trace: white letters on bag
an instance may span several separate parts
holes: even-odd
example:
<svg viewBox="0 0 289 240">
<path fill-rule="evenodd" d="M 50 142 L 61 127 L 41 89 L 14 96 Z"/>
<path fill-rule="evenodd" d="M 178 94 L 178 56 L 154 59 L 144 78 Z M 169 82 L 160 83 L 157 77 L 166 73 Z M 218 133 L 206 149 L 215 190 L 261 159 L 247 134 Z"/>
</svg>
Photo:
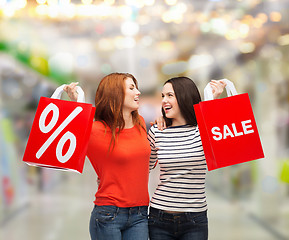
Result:
<svg viewBox="0 0 289 240">
<path fill-rule="evenodd" d="M 246 121 L 241 121 L 242 131 L 240 132 L 237 131 L 236 124 L 234 123 L 231 124 L 231 130 L 230 127 L 228 125 L 224 125 L 223 127 L 223 131 L 221 133 L 221 129 L 218 127 L 213 127 L 211 130 L 214 136 L 213 137 L 214 140 L 218 141 L 224 139 L 225 139 L 228 137 L 234 137 L 241 136 L 244 134 L 249 134 L 254 133 L 254 130 L 252 129 L 251 120 L 244 120 Z"/>
</svg>

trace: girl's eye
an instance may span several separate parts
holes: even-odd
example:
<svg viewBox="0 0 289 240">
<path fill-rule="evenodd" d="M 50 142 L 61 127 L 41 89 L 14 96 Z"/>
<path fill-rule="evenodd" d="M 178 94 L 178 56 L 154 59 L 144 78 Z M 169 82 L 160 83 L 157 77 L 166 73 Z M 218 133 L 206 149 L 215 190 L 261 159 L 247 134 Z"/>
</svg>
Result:
<svg viewBox="0 0 289 240">
<path fill-rule="evenodd" d="M 164 98 L 164 95 L 162 93 L 161 97 Z"/>
</svg>

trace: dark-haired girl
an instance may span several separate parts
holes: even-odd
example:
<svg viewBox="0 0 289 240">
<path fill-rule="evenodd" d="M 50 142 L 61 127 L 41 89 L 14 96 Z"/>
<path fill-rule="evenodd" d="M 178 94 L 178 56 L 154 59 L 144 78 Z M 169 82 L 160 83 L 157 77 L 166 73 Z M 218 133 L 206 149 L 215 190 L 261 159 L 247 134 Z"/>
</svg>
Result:
<svg viewBox="0 0 289 240">
<path fill-rule="evenodd" d="M 208 239 L 208 230 L 207 207 L 205 189 L 206 163 L 193 105 L 198 104 L 201 100 L 199 92 L 194 82 L 190 79 L 186 77 L 176 77 L 165 82 L 162 92 L 162 112 L 167 128 L 162 131 L 158 129 L 156 125 L 152 126 L 148 134 L 151 148 L 150 169 L 154 168 L 157 162 L 160 164 L 160 180 L 156 190 L 151 199 L 149 215 L 149 232 L 150 240 L 204 240 Z M 222 80 L 218 81 L 214 80 L 210 82 L 213 92 L 214 98 L 217 98 L 222 92 L 226 84 Z"/>
</svg>

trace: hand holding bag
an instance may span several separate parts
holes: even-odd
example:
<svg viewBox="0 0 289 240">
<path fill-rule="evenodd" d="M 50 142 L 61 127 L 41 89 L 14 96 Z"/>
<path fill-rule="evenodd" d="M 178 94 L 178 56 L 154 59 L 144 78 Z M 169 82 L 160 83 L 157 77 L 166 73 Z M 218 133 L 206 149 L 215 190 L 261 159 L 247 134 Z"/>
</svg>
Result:
<svg viewBox="0 0 289 240">
<path fill-rule="evenodd" d="M 210 171 L 216 169 L 249 161 L 265 157 L 264 155 L 251 105 L 248 94 L 238 94 L 232 82 L 225 79 L 227 84 L 226 88 L 228 96 L 227 98 L 219 99 L 213 99 L 212 89 L 208 83 L 204 91 L 205 101 L 199 103 L 194 106 L 196 116 L 200 133 L 206 159 L 209 172 Z"/>
<path fill-rule="evenodd" d="M 30 165 L 41 167 L 45 167 L 62 170 L 68 170 L 82 173 L 89 139 L 93 121 L 95 109 L 91 104 L 84 103 L 84 93 L 80 87 L 77 87 L 78 97 L 77 102 L 72 101 L 60 100 L 65 84 L 56 89 L 51 98 L 41 97 L 38 106 L 33 123 L 23 158 L 23 161 Z"/>
</svg>

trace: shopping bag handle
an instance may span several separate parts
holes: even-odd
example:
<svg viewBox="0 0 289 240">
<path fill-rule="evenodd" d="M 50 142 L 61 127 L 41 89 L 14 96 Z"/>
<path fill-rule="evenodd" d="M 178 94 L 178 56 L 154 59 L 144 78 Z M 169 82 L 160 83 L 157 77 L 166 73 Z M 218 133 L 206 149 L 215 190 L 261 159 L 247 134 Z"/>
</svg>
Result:
<svg viewBox="0 0 289 240">
<path fill-rule="evenodd" d="M 60 99 L 62 94 L 64 90 L 62 89 L 67 85 L 65 84 L 64 84 L 60 86 L 56 89 L 51 97 L 51 98 L 56 99 Z M 81 102 L 84 103 L 85 101 L 84 92 L 81 87 L 77 86 L 76 85 L 76 90 L 78 94 L 77 102 Z"/>
<path fill-rule="evenodd" d="M 230 80 L 226 79 L 220 79 L 226 82 L 226 88 L 225 86 L 227 93 L 228 98 L 230 96 L 236 95 L 238 94 L 234 85 Z M 211 85 L 209 84 L 211 83 L 208 83 L 204 90 L 204 99 L 205 101 L 209 100 L 213 100 L 214 99 Z"/>
</svg>

